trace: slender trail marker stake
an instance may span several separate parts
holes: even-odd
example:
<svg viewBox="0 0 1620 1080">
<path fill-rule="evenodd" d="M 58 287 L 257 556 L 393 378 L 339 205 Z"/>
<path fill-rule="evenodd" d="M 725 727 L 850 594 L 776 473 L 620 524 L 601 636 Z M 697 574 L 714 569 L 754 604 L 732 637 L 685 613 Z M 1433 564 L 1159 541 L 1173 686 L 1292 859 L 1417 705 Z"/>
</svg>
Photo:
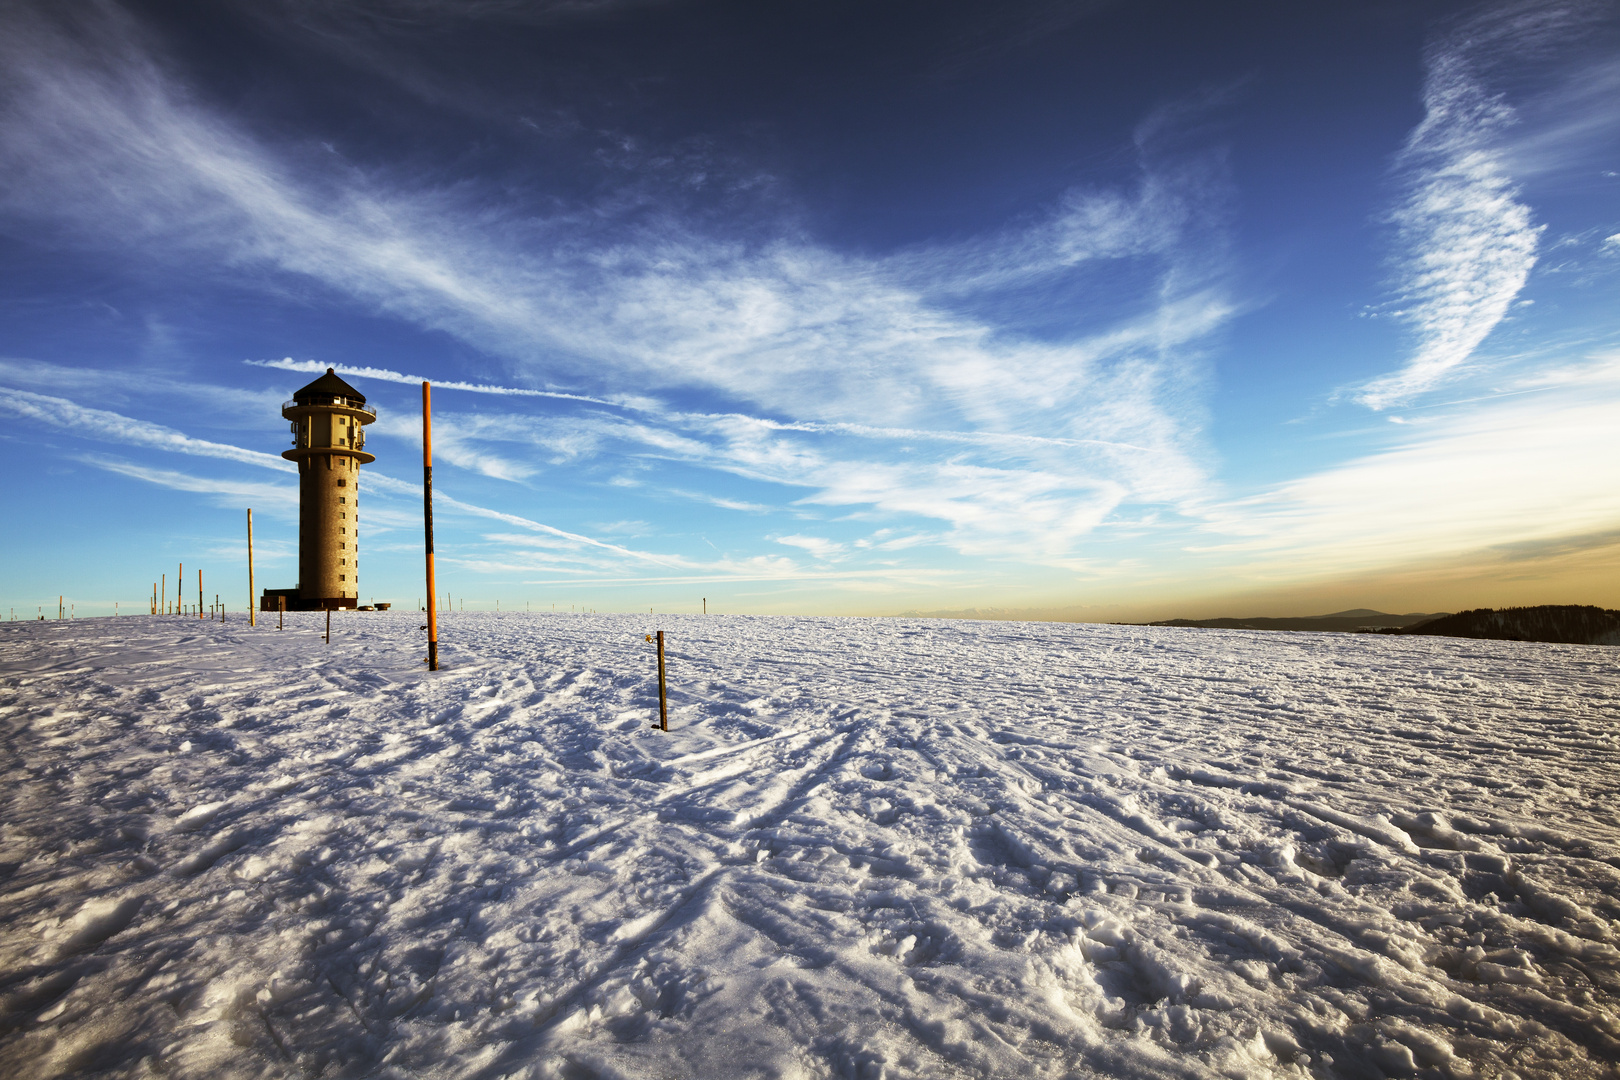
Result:
<svg viewBox="0 0 1620 1080">
<path fill-rule="evenodd" d="M 657 633 L 657 647 L 660 715 L 660 730 L 667 732 L 667 704 L 664 636 L 664 631 L 660 630 Z"/>
<path fill-rule="evenodd" d="M 432 503 L 431 422 L 430 383 L 423 381 L 422 387 L 424 498 L 425 555 L 426 561 L 426 585 L 428 597 L 436 597 Z M 436 602 L 428 609 L 428 654 L 427 661 L 430 671 L 438 671 Z"/>
<path fill-rule="evenodd" d="M 256 613 L 257 605 L 255 593 L 253 555 L 252 509 L 247 508 L 247 541 L 249 589 L 249 604 L 250 626 L 256 626 Z"/>
<path fill-rule="evenodd" d="M 199 599 L 198 608 L 198 615 L 200 621 L 204 618 L 204 605 L 205 601 L 202 583 L 202 574 L 199 567 L 198 574 L 198 595 Z"/>
<path fill-rule="evenodd" d="M 325 639 L 326 643 L 330 644 L 331 620 L 331 610 L 329 607 L 326 612 L 326 624 Z"/>
</svg>

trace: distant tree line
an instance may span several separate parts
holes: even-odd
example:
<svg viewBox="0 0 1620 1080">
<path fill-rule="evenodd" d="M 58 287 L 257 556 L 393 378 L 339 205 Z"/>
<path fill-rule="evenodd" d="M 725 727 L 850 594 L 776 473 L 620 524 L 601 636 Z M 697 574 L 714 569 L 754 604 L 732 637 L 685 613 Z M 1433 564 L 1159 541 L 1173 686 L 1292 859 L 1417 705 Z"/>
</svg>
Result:
<svg viewBox="0 0 1620 1080">
<path fill-rule="evenodd" d="M 1582 644 L 1620 645 L 1620 612 L 1589 605 L 1541 605 L 1498 609 L 1473 609 L 1404 627 L 1378 629 L 1377 633 L 1450 636 L 1483 639 Z"/>
</svg>

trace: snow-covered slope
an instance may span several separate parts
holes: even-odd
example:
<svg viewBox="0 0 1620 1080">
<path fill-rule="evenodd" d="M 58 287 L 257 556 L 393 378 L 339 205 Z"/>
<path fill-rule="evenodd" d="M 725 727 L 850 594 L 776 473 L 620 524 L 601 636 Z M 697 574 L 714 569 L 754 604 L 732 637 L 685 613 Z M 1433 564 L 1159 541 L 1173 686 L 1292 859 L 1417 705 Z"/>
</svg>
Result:
<svg viewBox="0 0 1620 1080">
<path fill-rule="evenodd" d="M 289 616 L 289 630 L 151 617 L 0 626 L 0 1075 L 53 1076 L 814 1077 L 1611 1076 L 1620 1051 L 1620 688 L 1613 649 L 1464 640 L 1008 623 L 640 616 L 445 615 L 442 673 L 426 674 L 415 614 L 340 614 L 327 646 L 314 616 Z M 658 734 L 651 628 L 669 630 L 673 730 Z"/>
</svg>

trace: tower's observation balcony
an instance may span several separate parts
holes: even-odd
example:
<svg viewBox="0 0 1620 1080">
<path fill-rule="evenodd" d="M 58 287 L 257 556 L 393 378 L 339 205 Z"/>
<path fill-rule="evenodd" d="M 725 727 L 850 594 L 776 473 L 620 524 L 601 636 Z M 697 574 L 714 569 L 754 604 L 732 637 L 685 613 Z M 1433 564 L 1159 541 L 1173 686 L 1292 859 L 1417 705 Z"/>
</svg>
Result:
<svg viewBox="0 0 1620 1080">
<path fill-rule="evenodd" d="M 366 422 L 376 419 L 376 410 L 364 404 L 364 400 L 328 395 L 314 395 L 305 399 L 295 399 L 284 402 L 281 407 L 284 417 L 290 418 L 294 412 L 308 408 L 337 409 L 349 411 L 359 416 L 370 418 Z"/>
<path fill-rule="evenodd" d="M 361 465 L 375 461 L 374 455 L 364 451 L 365 437 L 364 426 L 376 420 L 376 410 L 366 405 L 363 399 L 333 394 L 303 394 L 282 404 L 282 416 L 291 422 L 293 447 L 280 455 L 289 460 L 301 461 L 320 455 L 340 454 L 352 457 Z"/>
</svg>

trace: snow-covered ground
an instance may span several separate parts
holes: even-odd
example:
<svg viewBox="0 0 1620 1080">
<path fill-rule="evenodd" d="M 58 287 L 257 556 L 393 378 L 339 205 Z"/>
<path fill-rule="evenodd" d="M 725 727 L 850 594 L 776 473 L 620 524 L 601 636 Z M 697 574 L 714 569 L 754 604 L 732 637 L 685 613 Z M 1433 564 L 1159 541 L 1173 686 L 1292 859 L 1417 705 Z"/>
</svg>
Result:
<svg viewBox="0 0 1620 1080">
<path fill-rule="evenodd" d="M 289 616 L 289 629 L 152 617 L 0 625 L 0 1076 L 840 1077 L 1615 1076 L 1620 1044 L 1620 652 L 1605 648 L 1444 639 L 924 620 L 453 614 L 441 623 L 445 671 L 426 674 L 419 614 L 340 614 L 328 646 L 313 615 Z M 644 632 L 670 631 L 671 731 L 657 733 L 654 652 Z"/>
</svg>

